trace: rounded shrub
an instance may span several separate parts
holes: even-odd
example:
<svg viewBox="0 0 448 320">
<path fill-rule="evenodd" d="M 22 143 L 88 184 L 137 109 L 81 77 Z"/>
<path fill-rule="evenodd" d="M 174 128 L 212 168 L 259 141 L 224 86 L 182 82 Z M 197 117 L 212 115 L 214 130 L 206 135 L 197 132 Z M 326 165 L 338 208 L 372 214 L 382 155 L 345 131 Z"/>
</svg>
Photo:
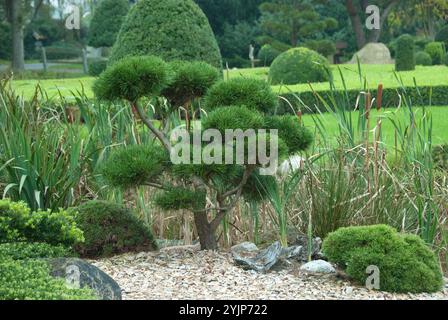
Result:
<svg viewBox="0 0 448 320">
<path fill-rule="evenodd" d="M 347 274 L 359 284 L 365 284 L 368 276 L 366 268 L 373 265 L 378 267 L 380 272 L 380 290 L 392 292 L 405 293 L 436 292 L 443 287 L 443 278 L 436 255 L 427 246 L 422 239 L 414 235 L 402 234 L 397 233 L 395 229 L 385 225 L 342 228 L 328 235 L 323 244 L 323 252 L 328 259 L 346 270 Z"/>
<path fill-rule="evenodd" d="M 307 129 L 302 125 L 298 121 L 297 117 L 293 116 L 276 116 L 272 117 L 266 117 L 265 129 L 277 129 L 279 137 L 285 142 L 291 154 L 306 150 L 310 146 L 314 139 L 313 134 Z"/>
<path fill-rule="evenodd" d="M 316 52 L 307 48 L 303 48 L 301 47 L 288 50 L 277 57 L 272 64 L 269 73 L 269 78 L 273 85 L 282 84 L 289 85 L 302 83 L 315 82 L 324 82 L 330 80 L 330 66 L 328 60 Z"/>
<path fill-rule="evenodd" d="M 129 188 L 145 184 L 160 176 L 169 164 L 169 156 L 165 150 L 161 146 L 150 144 L 152 145 L 134 145 L 121 148 L 113 152 L 109 158 L 104 163 L 101 169 L 101 173 L 109 184 L 114 187 Z"/>
<path fill-rule="evenodd" d="M 94 12 L 90 25 L 88 36 L 88 45 L 95 47 L 110 47 L 114 45 L 122 24 L 129 9 L 129 0 L 101 0 Z"/>
<path fill-rule="evenodd" d="M 264 115 L 255 110 L 251 110 L 244 106 L 228 106 L 224 107 L 218 108 L 209 113 L 202 121 L 202 127 L 204 130 L 211 129 L 216 129 L 224 135 L 226 129 L 234 129 L 232 130 L 240 129 L 244 131 L 251 129 L 255 130 L 264 128 Z"/>
<path fill-rule="evenodd" d="M 174 61 L 168 64 L 173 73 L 173 77 L 168 86 L 162 91 L 162 95 L 168 99 L 173 106 L 182 106 L 196 98 L 204 96 L 209 88 L 219 79 L 220 75 L 219 71 L 214 67 L 206 63 L 202 62 Z"/>
<path fill-rule="evenodd" d="M 167 61 L 177 60 L 198 61 L 203 61 L 219 69 L 222 67 L 221 56 L 218 45 L 206 16 L 193 0 L 140 0 L 132 7 L 124 22 L 112 51 L 110 59 L 114 62 L 126 56 L 133 55 L 156 55 Z"/>
<path fill-rule="evenodd" d="M 90 201 L 75 208 L 76 212 L 76 219 L 77 223 L 83 231 L 85 236 L 85 242 L 74 247 L 74 248 L 81 256 L 93 258 L 98 257 L 102 257 L 129 252 L 134 252 L 152 250 L 157 248 L 150 230 L 143 222 L 138 219 L 132 211 L 120 205 L 103 201 Z"/>
<path fill-rule="evenodd" d="M 396 71 L 408 71 L 415 70 L 415 63 L 416 65 L 415 56 L 415 49 L 414 38 L 410 35 L 405 34 L 399 37 L 396 42 L 396 61 L 395 65 Z"/>
<path fill-rule="evenodd" d="M 169 83 L 169 70 L 166 63 L 161 58 L 150 56 L 144 56 L 140 57 L 132 57 L 121 60 L 106 69 L 96 81 L 93 86 L 93 90 L 96 96 L 100 99 L 110 100 L 125 99 L 131 102 L 135 102 L 140 98 L 145 96 L 158 95 L 163 88 Z"/>
<path fill-rule="evenodd" d="M 416 65 L 425 66 L 431 66 L 432 64 L 432 60 L 431 56 L 427 53 L 423 51 L 421 51 L 417 53 L 415 57 L 416 59 Z"/>
<path fill-rule="evenodd" d="M 435 41 L 440 42 L 446 43 L 445 44 L 446 48 L 448 48 L 448 25 L 446 25 L 438 32 L 435 38 Z"/>
<path fill-rule="evenodd" d="M 445 51 L 444 44 L 441 42 L 432 42 L 428 44 L 427 44 L 425 48 L 425 52 L 431 57 L 433 66 L 434 65 L 440 65 L 444 64 L 445 60 Z"/>
<path fill-rule="evenodd" d="M 260 49 L 257 56 L 258 58 L 264 66 L 270 66 L 272 63 L 282 52 L 271 45 L 269 44 L 264 44 Z"/>
<path fill-rule="evenodd" d="M 221 81 L 212 86 L 205 96 L 205 101 L 204 103 L 207 110 L 211 110 L 225 106 L 245 106 L 250 109 L 259 111 L 263 113 L 274 113 L 277 106 L 278 100 L 277 96 L 273 93 L 269 84 L 262 80 L 247 78 L 235 78 L 227 81 Z"/>
<path fill-rule="evenodd" d="M 97 77 L 103 72 L 106 70 L 107 66 L 107 60 L 93 60 L 95 61 L 91 61 L 88 66 L 88 72 L 90 76 Z"/>
</svg>

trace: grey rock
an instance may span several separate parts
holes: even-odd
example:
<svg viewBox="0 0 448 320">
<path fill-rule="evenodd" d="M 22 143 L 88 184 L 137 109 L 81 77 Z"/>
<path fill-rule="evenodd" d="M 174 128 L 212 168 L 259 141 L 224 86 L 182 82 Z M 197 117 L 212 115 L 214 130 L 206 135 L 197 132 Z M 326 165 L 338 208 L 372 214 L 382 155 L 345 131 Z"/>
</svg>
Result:
<svg viewBox="0 0 448 320">
<path fill-rule="evenodd" d="M 282 247 L 280 242 L 276 242 L 264 250 L 259 251 L 255 244 L 247 243 L 243 243 L 239 245 L 232 247 L 232 253 L 235 263 L 241 266 L 246 269 L 250 269 L 259 272 L 266 272 L 270 270 L 272 266 L 276 264 L 279 258 L 282 253 Z"/>
<path fill-rule="evenodd" d="M 302 252 L 298 259 L 302 261 L 308 261 L 308 249 L 309 251 L 308 242 L 308 237 L 305 235 L 298 235 L 295 239 L 292 244 L 295 246 L 302 246 L 303 248 Z M 317 237 L 312 239 L 311 248 L 311 257 L 313 260 L 317 260 L 322 259 L 323 256 L 321 252 L 322 240 L 321 238 Z"/>
<path fill-rule="evenodd" d="M 304 250 L 302 246 L 289 246 L 291 247 L 283 248 L 282 250 L 281 257 L 285 259 L 292 259 L 296 258 L 300 259 L 303 255 L 304 254 Z"/>
<path fill-rule="evenodd" d="M 91 288 L 101 300 L 122 300 L 122 291 L 118 284 L 108 275 L 98 268 L 80 259 L 74 258 L 57 258 L 55 259 L 47 259 L 50 267 L 50 272 L 53 277 L 58 277 L 66 279 L 73 279 L 76 283 L 79 276 L 79 282 L 77 285 L 82 288 L 87 287 Z"/>
<path fill-rule="evenodd" d="M 323 260 L 316 260 L 307 263 L 301 266 L 300 270 L 312 273 L 316 273 L 327 274 L 336 273 L 336 271 L 334 267 L 328 262 Z"/>
</svg>

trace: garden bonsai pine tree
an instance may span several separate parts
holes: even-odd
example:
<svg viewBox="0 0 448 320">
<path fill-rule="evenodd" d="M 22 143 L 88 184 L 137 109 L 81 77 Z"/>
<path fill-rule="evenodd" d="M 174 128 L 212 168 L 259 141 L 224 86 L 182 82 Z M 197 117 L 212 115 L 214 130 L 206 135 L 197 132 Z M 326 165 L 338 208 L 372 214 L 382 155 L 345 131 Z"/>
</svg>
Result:
<svg viewBox="0 0 448 320">
<path fill-rule="evenodd" d="M 217 249 L 216 233 L 224 217 L 229 214 L 241 199 L 260 200 L 265 198 L 263 184 L 265 180 L 275 181 L 275 177 L 261 174 L 266 164 L 259 155 L 254 161 L 250 161 L 244 156 L 244 161 L 224 164 L 224 160 L 229 154 L 232 161 L 238 146 L 238 140 L 234 136 L 229 144 L 215 139 L 216 133 L 225 134 L 226 130 L 269 129 L 279 130 L 277 135 L 271 131 L 265 134 L 258 133 L 242 141 L 244 151 L 250 148 L 250 142 L 264 142 L 267 152 L 273 153 L 271 139 L 278 138 L 278 158 L 282 159 L 307 148 L 313 139 L 310 132 L 304 128 L 296 118 L 291 116 L 279 117 L 270 115 L 276 110 L 277 98 L 266 82 L 253 79 L 240 79 L 217 82 L 217 70 L 213 73 L 210 66 L 200 63 L 176 62 L 183 67 L 175 68 L 155 57 L 133 57 L 123 59 L 109 67 L 94 84 L 94 91 L 98 98 L 110 100 L 123 99 L 136 110 L 136 114 L 156 139 L 153 144 L 124 147 L 114 152 L 105 163 L 102 171 L 104 176 L 112 186 L 127 188 L 141 186 L 147 186 L 158 189 L 155 204 L 165 210 L 188 210 L 193 213 L 196 227 L 202 249 Z M 198 126 L 185 126 L 187 135 L 182 137 L 183 144 L 173 141 L 163 128 L 147 117 L 147 112 L 140 106 L 143 99 L 147 101 L 163 94 L 171 104 L 170 109 L 173 114 L 178 114 L 178 109 L 190 105 L 192 100 L 198 99 L 205 94 L 203 101 L 206 110 L 201 120 L 201 129 L 193 128 Z M 199 150 L 202 155 L 207 154 L 214 158 L 223 160 L 210 163 L 203 159 L 196 163 L 188 161 L 179 163 L 171 160 L 173 155 L 179 155 L 179 145 L 183 147 L 187 145 Z M 200 141 L 198 145 L 189 140 L 199 132 L 203 136 L 207 129 L 214 129 L 213 146 L 221 146 L 222 153 Z M 190 153 L 185 154 L 182 149 L 182 156 L 190 160 L 195 157 Z M 154 104 L 155 109 L 160 108 L 159 104 Z"/>
<path fill-rule="evenodd" d="M 126 56 L 155 55 L 167 61 L 177 60 L 196 61 L 203 61 L 217 68 L 221 68 L 221 56 L 219 48 L 207 18 L 197 4 L 192 0 L 140 0 L 132 7 L 123 24 L 111 54 L 110 61 L 114 62 Z"/>
<path fill-rule="evenodd" d="M 129 10 L 129 0 L 101 0 L 98 6 L 95 10 L 91 21 L 88 42 L 89 45 L 97 48 L 104 47 L 112 47 L 116 40 L 117 36 L 125 17 Z"/>
</svg>

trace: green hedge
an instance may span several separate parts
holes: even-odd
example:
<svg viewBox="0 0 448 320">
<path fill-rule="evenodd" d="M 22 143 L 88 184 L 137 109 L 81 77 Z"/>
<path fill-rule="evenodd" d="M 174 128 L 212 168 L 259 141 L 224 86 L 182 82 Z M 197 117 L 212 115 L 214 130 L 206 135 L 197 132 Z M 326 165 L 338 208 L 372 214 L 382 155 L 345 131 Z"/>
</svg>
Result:
<svg viewBox="0 0 448 320">
<path fill-rule="evenodd" d="M 448 86 L 436 86 L 432 87 L 421 87 L 417 89 L 414 87 L 405 87 L 406 97 L 411 100 L 414 106 L 428 106 L 431 101 L 431 105 L 438 106 L 448 105 Z M 325 111 L 325 107 L 317 96 L 310 91 L 298 93 L 288 93 L 280 95 L 287 99 L 292 105 L 296 112 L 300 110 L 304 113 L 316 113 L 318 110 Z M 348 108 L 354 108 L 360 90 L 356 89 L 347 91 L 348 103 L 346 103 L 346 93 L 342 90 L 335 93 L 329 90 L 317 92 L 328 104 L 333 94 L 336 100 L 340 102 L 339 105 L 346 104 Z M 403 88 L 383 88 L 383 107 L 397 107 L 399 103 L 398 91 L 402 96 Z M 287 102 L 281 99 L 277 110 L 277 114 L 293 114 L 293 111 Z M 370 90 L 373 97 L 377 97 L 377 89 Z M 303 107 L 297 97 L 301 99 L 308 108 Z"/>
<path fill-rule="evenodd" d="M 416 61 L 415 60 L 415 47 L 414 38 L 411 36 L 406 34 L 401 36 L 397 39 L 396 46 L 396 71 L 406 71 L 415 70 Z"/>
<path fill-rule="evenodd" d="M 365 285 L 368 275 L 365 270 L 372 265 L 378 267 L 380 274 L 379 289 L 383 291 L 406 293 L 434 292 L 441 290 L 443 286 L 442 274 L 437 257 L 433 251 L 426 245 L 422 239 L 415 235 L 398 233 L 394 228 L 384 225 L 341 228 L 327 236 L 323 243 L 322 250 L 329 261 L 336 263 L 347 272 L 348 276 L 361 285 Z"/>
</svg>

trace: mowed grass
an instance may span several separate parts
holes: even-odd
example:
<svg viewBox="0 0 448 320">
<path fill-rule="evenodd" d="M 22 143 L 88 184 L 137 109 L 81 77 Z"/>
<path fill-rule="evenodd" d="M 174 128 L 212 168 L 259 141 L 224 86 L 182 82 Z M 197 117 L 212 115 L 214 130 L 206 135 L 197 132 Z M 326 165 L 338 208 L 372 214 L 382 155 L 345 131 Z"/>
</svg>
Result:
<svg viewBox="0 0 448 320">
<path fill-rule="evenodd" d="M 381 140 L 389 150 L 393 150 L 395 143 L 395 128 L 390 118 L 395 119 L 400 118 L 409 117 L 409 111 L 405 106 L 400 109 L 388 109 L 380 111 L 375 110 L 371 110 L 370 141 L 374 142 L 374 130 L 378 119 L 382 120 L 381 129 Z M 433 118 L 433 145 L 448 144 L 448 106 L 435 106 L 426 108 L 426 110 Z M 316 129 L 315 118 L 321 120 L 325 128 L 327 137 L 335 137 L 334 139 L 339 135 L 339 129 L 337 120 L 333 114 L 329 113 L 322 113 L 324 114 L 304 115 L 303 118 L 304 125 L 314 132 Z M 351 113 L 354 126 L 357 129 L 359 113 L 357 110 Z M 417 120 L 421 118 L 423 112 L 422 108 L 413 108 Z M 329 142 L 334 143 L 337 141 L 335 140 Z"/>
<path fill-rule="evenodd" d="M 343 90 L 344 88 L 342 79 L 339 70 L 341 70 L 347 89 L 362 89 L 364 81 L 366 81 L 367 87 L 372 89 L 377 88 L 381 82 L 385 88 L 396 88 L 401 86 L 399 81 L 397 80 L 397 76 L 402 79 L 404 86 L 414 86 L 414 77 L 418 86 L 427 86 L 448 85 L 448 66 L 433 66 L 427 67 L 421 66 L 417 66 L 415 71 L 401 72 L 395 73 L 395 65 L 362 65 L 360 73 L 357 65 L 347 65 L 332 65 L 332 71 L 335 85 L 337 89 Z M 245 77 L 261 79 L 268 79 L 269 68 L 255 68 L 253 69 L 242 69 L 225 71 L 225 78 Z M 310 84 L 297 84 L 299 85 L 279 86 L 273 86 L 274 91 L 279 93 L 311 91 Z M 319 91 L 327 90 L 331 87 L 328 81 L 323 83 L 312 83 L 311 85 L 314 90 Z"/>
<path fill-rule="evenodd" d="M 385 88 L 396 88 L 401 86 L 395 77 L 394 65 L 361 65 L 361 77 L 357 65 L 340 65 L 332 67 L 336 89 L 343 89 L 343 84 L 339 71 L 340 67 L 348 89 L 360 89 L 364 86 L 360 85 L 365 79 L 369 88 L 377 88 L 378 84 L 382 83 Z M 95 78 L 91 77 L 83 77 L 81 78 L 41 80 L 21 80 L 13 81 L 13 87 L 18 94 L 22 95 L 26 98 L 32 97 L 37 83 L 48 93 L 49 97 L 58 97 L 59 91 L 66 97 L 73 96 L 72 92 L 81 91 L 84 86 L 85 94 L 89 97 L 94 97 L 91 88 Z M 414 86 L 414 78 L 419 86 L 427 86 L 448 85 L 448 66 L 433 66 L 429 67 L 417 66 L 416 71 L 402 72 L 397 73 L 406 86 Z M 224 70 L 224 78 L 247 77 L 262 79 L 268 79 L 268 68 L 255 68 L 251 69 Z M 273 86 L 274 92 L 279 93 L 311 91 L 310 84 L 300 84 L 301 85 L 283 86 Z M 312 88 L 317 91 L 329 90 L 329 82 L 324 83 L 315 83 L 311 84 Z"/>
</svg>

